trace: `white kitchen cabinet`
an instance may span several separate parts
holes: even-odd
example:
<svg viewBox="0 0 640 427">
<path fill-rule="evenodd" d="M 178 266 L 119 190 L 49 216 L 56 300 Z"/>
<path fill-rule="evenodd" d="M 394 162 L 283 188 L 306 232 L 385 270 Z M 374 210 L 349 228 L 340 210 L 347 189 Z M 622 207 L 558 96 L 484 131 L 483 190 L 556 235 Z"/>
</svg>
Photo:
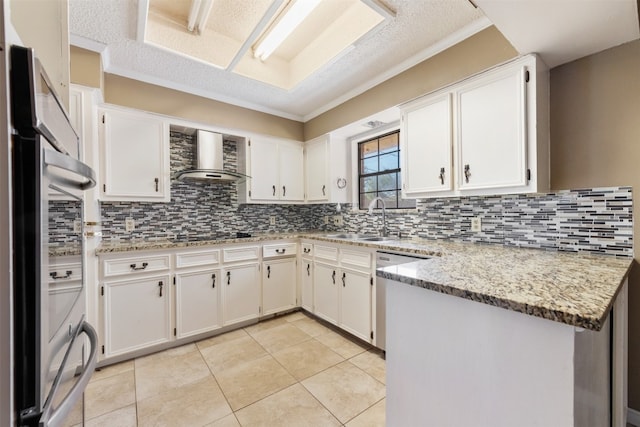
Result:
<svg viewBox="0 0 640 427">
<path fill-rule="evenodd" d="M 467 190 L 518 187 L 526 186 L 527 180 L 526 100 L 526 79 L 527 67 L 523 65 L 492 72 L 488 75 L 467 84 L 457 91 L 457 144 L 459 155 L 457 172 L 460 191 Z"/>
<path fill-rule="evenodd" d="M 170 202 L 169 125 L 162 119 L 150 114 L 132 110 L 108 107 L 102 107 L 99 111 L 101 165 L 100 170 L 101 200 L 112 201 L 143 201 Z"/>
<path fill-rule="evenodd" d="M 151 346 L 168 342 L 171 338 L 171 292 L 169 275 L 158 275 L 150 277 L 146 276 L 134 279 L 104 282 L 103 288 L 105 307 L 104 315 L 105 347 L 105 358 L 131 352 Z"/>
<path fill-rule="evenodd" d="M 340 325 L 341 327 L 355 336 L 366 341 L 371 341 L 372 325 L 371 309 L 372 307 L 372 277 L 371 272 L 365 272 L 343 269 L 341 272 L 341 282 Z"/>
<path fill-rule="evenodd" d="M 223 326 L 258 318 L 260 314 L 261 286 L 260 280 L 259 265 L 257 262 L 248 264 L 225 266 L 223 270 L 222 283 L 223 307 Z"/>
<path fill-rule="evenodd" d="M 240 170 L 251 177 L 248 185 L 241 184 L 239 192 L 239 198 L 241 202 L 261 203 L 290 202 L 304 202 L 304 157 L 302 143 L 269 137 L 254 137 L 248 141 L 248 147 L 241 145 L 238 153 L 240 157 L 244 156 L 248 157 L 248 161 L 240 161 L 242 165 L 249 165 L 248 170 Z"/>
<path fill-rule="evenodd" d="M 314 314 L 323 319 L 333 324 L 338 324 L 340 312 L 339 303 L 339 268 L 333 265 L 315 262 L 313 272 L 314 294 Z"/>
<path fill-rule="evenodd" d="M 182 338 L 211 331 L 221 327 L 222 314 L 220 291 L 222 280 L 221 269 L 209 269 L 177 273 L 175 276 L 176 292 L 176 338 Z"/>
<path fill-rule="evenodd" d="M 276 313 L 294 308 L 296 304 L 296 260 L 293 256 L 288 258 L 263 261 L 262 278 L 262 314 L 267 315 Z"/>
<path fill-rule="evenodd" d="M 453 127 L 451 105 L 451 93 L 445 93 L 433 97 L 429 97 L 405 109 L 402 115 L 401 148 L 403 163 L 402 167 L 403 181 L 403 197 L 410 197 L 427 193 L 435 193 L 440 194 L 453 191 L 453 178 L 452 174 L 453 156 Z"/>
<path fill-rule="evenodd" d="M 305 174 L 305 187 L 306 201 L 311 202 L 329 201 L 329 152 L 328 154 L 329 146 L 328 136 L 323 136 L 305 144 L 304 154 Z"/>
<path fill-rule="evenodd" d="M 401 150 L 403 173 L 403 197 L 413 198 L 543 192 L 549 189 L 549 153 L 548 70 L 536 55 L 528 55 L 401 106 L 403 121 L 401 136 Z"/>
</svg>

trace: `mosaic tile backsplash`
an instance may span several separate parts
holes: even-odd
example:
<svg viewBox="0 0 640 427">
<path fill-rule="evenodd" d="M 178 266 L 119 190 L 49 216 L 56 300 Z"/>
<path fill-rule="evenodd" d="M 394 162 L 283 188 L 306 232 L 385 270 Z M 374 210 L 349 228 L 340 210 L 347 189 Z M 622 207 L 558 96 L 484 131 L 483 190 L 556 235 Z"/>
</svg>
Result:
<svg viewBox="0 0 640 427">
<path fill-rule="evenodd" d="M 630 186 L 564 191 L 550 194 L 447 198 L 418 200 L 416 209 L 387 212 L 387 223 L 390 233 L 428 238 L 487 243 L 575 252 L 583 251 L 629 257 L 633 255 L 632 192 Z M 103 240 L 129 240 L 152 239 L 193 240 L 232 237 L 237 232 L 261 233 L 321 230 L 367 233 L 377 233 L 381 225 L 381 213 L 376 210 L 372 216 L 365 211 L 353 210 L 351 205 L 343 204 L 339 213 L 335 204 L 305 205 L 261 205 L 239 204 L 236 185 L 193 181 L 171 181 L 171 199 L 170 203 L 101 202 Z M 171 136 L 171 173 L 190 168 L 195 158 L 193 137 L 172 131 Z M 224 141 L 224 168 L 236 171 L 237 163 L 235 142 Z M 324 216 L 342 215 L 344 226 L 324 225 Z M 477 234 L 470 231 L 471 218 L 477 216 L 482 219 L 482 231 Z M 125 232 L 124 227 L 125 218 L 134 218 L 137 226 L 133 232 Z M 276 216 L 276 225 L 270 225 L 270 216 Z"/>
</svg>

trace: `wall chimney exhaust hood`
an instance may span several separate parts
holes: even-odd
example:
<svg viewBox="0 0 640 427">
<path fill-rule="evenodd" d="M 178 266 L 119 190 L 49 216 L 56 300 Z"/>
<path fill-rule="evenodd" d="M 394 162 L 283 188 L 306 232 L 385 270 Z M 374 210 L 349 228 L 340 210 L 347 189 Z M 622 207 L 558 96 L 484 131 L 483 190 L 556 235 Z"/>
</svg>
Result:
<svg viewBox="0 0 640 427">
<path fill-rule="evenodd" d="M 189 169 L 181 171 L 175 173 L 174 177 L 179 180 L 191 179 L 225 183 L 228 182 L 240 182 L 246 180 L 249 176 L 233 171 L 225 171 L 223 165 L 223 135 L 218 133 L 210 132 L 202 130 L 196 130 L 196 165 L 195 169 Z"/>
</svg>

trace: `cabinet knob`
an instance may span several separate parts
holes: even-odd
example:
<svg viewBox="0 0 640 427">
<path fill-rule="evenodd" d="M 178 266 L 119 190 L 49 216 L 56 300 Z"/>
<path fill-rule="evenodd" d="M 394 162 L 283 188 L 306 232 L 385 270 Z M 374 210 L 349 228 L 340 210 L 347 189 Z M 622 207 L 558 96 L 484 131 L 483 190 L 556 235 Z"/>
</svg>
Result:
<svg viewBox="0 0 640 427">
<path fill-rule="evenodd" d="M 444 185 L 444 181 L 445 169 L 443 166 L 440 170 L 439 179 L 441 180 L 441 184 Z"/>
<path fill-rule="evenodd" d="M 471 175 L 470 170 L 470 166 L 471 165 L 468 164 L 464 165 L 464 174 L 466 183 L 469 183 L 469 179 Z"/>
<path fill-rule="evenodd" d="M 163 295 L 163 282 L 161 281 L 158 282 L 159 292 L 159 297 L 162 297 Z"/>
</svg>

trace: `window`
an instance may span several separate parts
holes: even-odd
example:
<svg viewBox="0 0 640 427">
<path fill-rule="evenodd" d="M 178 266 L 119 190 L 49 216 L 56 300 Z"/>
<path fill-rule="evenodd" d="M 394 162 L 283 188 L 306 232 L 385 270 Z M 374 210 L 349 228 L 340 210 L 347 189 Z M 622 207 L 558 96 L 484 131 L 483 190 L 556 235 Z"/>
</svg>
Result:
<svg viewBox="0 0 640 427">
<path fill-rule="evenodd" d="M 392 209 L 401 208 L 415 208 L 415 199 L 406 200 L 401 198 L 401 180 L 399 137 L 399 130 L 358 143 L 359 209 L 367 209 L 371 201 L 377 197 L 381 197 L 384 201 L 386 208 Z"/>
</svg>

